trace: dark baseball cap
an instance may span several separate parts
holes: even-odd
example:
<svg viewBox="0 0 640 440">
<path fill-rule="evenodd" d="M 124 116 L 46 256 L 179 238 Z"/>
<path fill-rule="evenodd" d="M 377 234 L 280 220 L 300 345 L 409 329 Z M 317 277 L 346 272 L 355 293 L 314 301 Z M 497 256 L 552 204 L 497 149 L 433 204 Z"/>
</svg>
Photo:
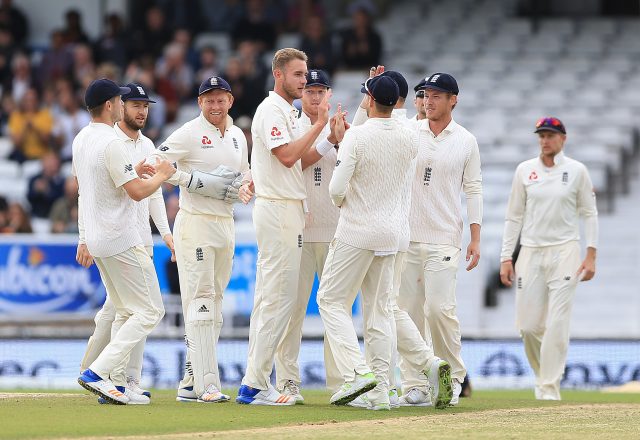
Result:
<svg viewBox="0 0 640 440">
<path fill-rule="evenodd" d="M 107 101 L 116 96 L 125 95 L 132 90 L 128 87 L 121 87 L 113 81 L 106 78 L 103 78 L 92 81 L 85 91 L 85 105 L 91 109 Z"/>
<path fill-rule="evenodd" d="M 130 90 L 130 92 L 122 95 L 122 100 L 125 101 L 131 100 L 132 101 L 146 101 L 150 103 L 155 103 L 155 101 L 151 100 L 148 95 L 144 88 L 140 84 L 136 83 L 130 83 L 126 85 Z"/>
<path fill-rule="evenodd" d="M 397 103 L 399 96 L 399 87 L 395 80 L 389 76 L 378 75 L 378 76 L 373 77 L 366 80 L 361 90 L 362 93 L 367 93 L 377 102 L 382 105 L 389 106 L 393 106 Z"/>
<path fill-rule="evenodd" d="M 566 134 L 566 130 L 564 125 L 558 118 L 552 117 L 545 117 L 538 120 L 536 124 L 534 133 L 537 133 L 541 131 L 552 131 L 564 134 Z"/>
<path fill-rule="evenodd" d="M 441 91 L 453 94 L 458 96 L 459 90 L 458 85 L 454 77 L 449 74 L 445 73 L 435 73 L 425 79 L 424 89 L 432 89 Z"/>
<path fill-rule="evenodd" d="M 307 81 L 306 86 L 322 86 L 327 88 L 331 88 L 328 74 L 322 70 L 318 69 L 310 69 L 307 73 L 306 77 Z"/>
<path fill-rule="evenodd" d="M 397 83 L 399 90 L 399 96 L 406 100 L 408 93 L 408 84 L 406 80 L 402 74 L 396 71 L 390 70 L 382 73 L 381 76 L 387 76 L 393 79 Z"/>
<path fill-rule="evenodd" d="M 414 85 L 414 92 L 418 92 L 420 90 L 424 90 L 426 85 L 426 81 L 430 78 L 428 77 L 424 78 L 423 77 L 415 87 Z"/>
<path fill-rule="evenodd" d="M 224 90 L 230 93 L 232 93 L 231 87 L 227 81 L 223 78 L 219 76 L 212 76 L 203 81 L 200 86 L 198 96 L 211 90 L 218 89 Z"/>
</svg>

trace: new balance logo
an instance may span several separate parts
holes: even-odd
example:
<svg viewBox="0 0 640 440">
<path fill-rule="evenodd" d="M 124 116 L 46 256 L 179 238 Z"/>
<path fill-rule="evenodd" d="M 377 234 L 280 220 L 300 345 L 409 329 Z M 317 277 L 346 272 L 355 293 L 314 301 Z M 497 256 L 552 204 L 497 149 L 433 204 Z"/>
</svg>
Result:
<svg viewBox="0 0 640 440">
<path fill-rule="evenodd" d="M 315 167 L 314 170 L 314 182 L 315 186 L 319 186 L 321 185 L 322 177 L 322 168 L 320 167 Z"/>
<path fill-rule="evenodd" d="M 196 189 L 200 189 L 204 187 L 204 184 L 203 183 L 199 178 L 196 184 Z"/>
<path fill-rule="evenodd" d="M 196 261 L 203 261 L 204 257 L 202 248 L 198 247 L 197 249 L 196 247 Z"/>
<path fill-rule="evenodd" d="M 299 234 L 298 237 L 298 246 L 300 249 L 303 245 L 303 238 L 302 234 Z"/>
<path fill-rule="evenodd" d="M 565 281 L 569 281 L 571 280 L 571 276 L 565 276 L 564 279 Z"/>
<path fill-rule="evenodd" d="M 424 172 L 423 181 L 423 185 L 425 186 L 429 186 L 432 173 L 432 168 L 430 167 L 426 167 Z"/>
<path fill-rule="evenodd" d="M 169 147 L 165 146 L 161 146 L 160 148 L 159 146 L 159 151 L 165 152 L 169 150 Z"/>
<path fill-rule="evenodd" d="M 198 312 L 202 312 L 205 313 L 209 312 L 209 309 L 203 304 L 198 310 Z"/>
<path fill-rule="evenodd" d="M 336 168 L 337 167 L 340 165 L 341 161 L 342 160 L 337 160 L 336 164 Z"/>
<path fill-rule="evenodd" d="M 130 164 L 128 164 L 124 166 L 125 173 L 132 172 L 133 170 L 133 166 Z"/>
<path fill-rule="evenodd" d="M 447 262 L 451 260 L 451 257 L 449 256 L 445 256 L 442 261 Z"/>
</svg>

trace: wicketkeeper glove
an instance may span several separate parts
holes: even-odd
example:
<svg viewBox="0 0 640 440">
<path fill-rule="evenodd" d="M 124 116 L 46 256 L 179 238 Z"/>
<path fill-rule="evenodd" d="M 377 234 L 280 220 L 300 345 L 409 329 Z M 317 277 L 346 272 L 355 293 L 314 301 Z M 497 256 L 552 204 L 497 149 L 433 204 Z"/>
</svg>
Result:
<svg viewBox="0 0 640 440">
<path fill-rule="evenodd" d="M 239 189 L 242 185 L 243 177 L 240 173 L 227 188 L 227 192 L 224 201 L 231 204 L 239 201 Z"/>
<path fill-rule="evenodd" d="M 216 169 L 209 173 L 196 170 L 192 171 L 191 178 L 187 187 L 188 192 L 198 194 L 220 200 L 225 200 L 227 197 L 228 189 L 240 175 L 242 174 L 224 165 L 220 165 Z M 237 196 L 237 188 L 236 190 L 236 198 Z"/>
</svg>

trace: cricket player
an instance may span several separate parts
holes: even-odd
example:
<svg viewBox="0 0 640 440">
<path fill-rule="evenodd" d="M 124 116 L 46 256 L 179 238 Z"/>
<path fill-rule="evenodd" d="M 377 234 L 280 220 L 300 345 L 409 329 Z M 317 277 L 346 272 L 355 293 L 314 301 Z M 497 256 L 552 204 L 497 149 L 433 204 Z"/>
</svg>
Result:
<svg viewBox="0 0 640 440">
<path fill-rule="evenodd" d="M 480 231 L 482 215 L 482 185 L 479 150 L 475 137 L 452 119 L 452 111 L 457 103 L 458 87 L 456 80 L 447 73 L 435 73 L 427 78 L 424 87 L 424 101 L 427 119 L 420 123 L 418 134 L 419 149 L 416 170 L 413 180 L 411 209 L 409 218 L 411 240 L 406 258 L 398 304 L 401 309 L 407 311 L 423 334 L 428 344 L 430 334 L 435 355 L 450 363 L 453 388 L 452 406 L 457 404 L 466 371 L 461 355 L 460 325 L 456 315 L 456 279 L 461 249 L 463 220 L 461 214 L 460 192 L 464 191 L 467 201 L 467 215 L 470 226 L 471 240 L 466 251 L 467 271 L 477 266 L 480 256 Z M 404 393 L 399 402 L 404 406 L 426 405 L 430 400 L 422 375 L 407 365 L 404 356 L 400 364 Z"/>
<path fill-rule="evenodd" d="M 141 132 L 147 121 L 150 103 L 154 103 L 141 85 L 132 83 L 126 85 L 131 91 L 123 96 L 124 108 L 123 119 L 116 123 L 114 127 L 117 134 L 125 143 L 136 163 L 144 162 L 155 150 L 154 143 Z M 172 253 L 172 259 L 175 259 L 173 245 L 173 239 L 169 227 L 161 187 L 150 196 L 136 203 L 138 226 L 139 233 L 148 256 L 153 258 L 153 241 L 149 219 L 151 217 L 165 243 Z M 102 308 L 95 316 L 96 327 L 93 334 L 89 339 L 88 345 L 81 366 L 81 370 L 86 370 L 108 343 L 112 333 L 115 334 L 124 322 L 120 316 L 116 321 L 116 310 L 107 293 L 107 298 Z M 110 377 L 115 386 L 124 386 L 136 394 L 135 398 L 142 403 L 149 403 L 150 392 L 140 388 L 143 355 L 145 338 L 132 349 L 125 371 L 121 366 L 111 373 Z M 84 238 L 84 226 L 80 232 Z"/>
<path fill-rule="evenodd" d="M 235 126 L 228 113 L 234 101 L 231 87 L 223 77 L 213 76 L 202 82 L 199 88 L 198 104 L 201 110 L 200 115 L 185 124 L 169 136 L 156 151 L 155 156 L 167 159 L 177 164 L 178 172 L 167 182 L 180 185 L 180 206 L 174 226 L 175 251 L 177 262 L 185 326 L 187 350 L 185 374 L 178 387 L 177 400 L 187 402 L 213 403 L 229 401 L 229 396 L 222 393 L 219 375 L 216 348 L 223 322 L 222 308 L 223 294 L 230 280 L 235 246 L 235 233 L 232 203 L 238 200 L 238 190 L 244 175 L 249 171 L 246 139 L 241 129 Z M 223 193 L 200 192 L 194 181 L 200 179 L 200 170 L 217 170 L 226 170 L 233 182 L 228 185 L 226 197 L 220 197 Z"/>
<path fill-rule="evenodd" d="M 364 89 L 371 97 L 368 106 L 368 120 L 360 126 L 352 127 L 347 133 L 341 145 L 335 170 L 329 188 L 332 199 L 341 210 L 335 237 L 330 246 L 318 294 L 318 302 L 326 333 L 335 360 L 345 384 L 331 397 L 331 404 L 343 405 L 372 390 L 368 395 L 371 409 L 390 409 L 388 382 L 392 339 L 388 301 L 392 290 L 394 257 L 399 247 L 404 219 L 402 205 L 405 175 L 417 153 L 416 135 L 390 116 L 399 96 L 398 84 L 390 76 L 376 76 L 365 81 Z M 362 356 L 349 311 L 351 304 L 347 303 L 351 292 L 361 288 L 365 326 L 365 350 L 368 363 Z"/>
<path fill-rule="evenodd" d="M 415 121 L 420 121 L 426 119 L 426 111 L 424 105 L 424 86 L 428 77 L 422 79 L 414 88 L 415 97 L 414 98 L 414 106 L 417 112 L 415 116 L 411 119 Z"/>
<path fill-rule="evenodd" d="M 254 303 L 251 318 L 247 367 L 236 401 L 242 404 L 273 405 L 295 405 L 296 398 L 279 393 L 269 382 L 277 348 L 290 321 L 298 298 L 298 283 L 303 244 L 305 186 L 301 159 L 306 155 L 315 155 L 319 153 L 313 146 L 329 121 L 328 92 L 318 106 L 317 120 L 303 133 L 297 110 L 292 104 L 294 100 L 302 97 L 306 82 L 307 58 L 304 52 L 291 48 L 284 48 L 275 53 L 272 64 L 272 70 L 275 81 L 274 89 L 257 108 L 252 124 L 252 172 L 256 198 L 253 216 L 258 248 L 258 255 Z"/>
<path fill-rule="evenodd" d="M 275 362 L 277 382 L 276 389 L 284 395 L 294 396 L 296 403 L 303 403 L 304 399 L 299 390 L 301 381 L 298 360 L 302 334 L 302 327 L 315 276 L 321 277 L 330 242 L 334 236 L 339 214 L 338 208 L 334 206 L 329 195 L 328 187 L 337 158 L 337 146 L 342 140 L 345 128 L 344 115 L 339 104 L 338 111 L 329 124 L 325 126 L 320 135 L 314 142 L 316 153 L 319 158 L 317 162 L 309 162 L 309 154 L 302 157 L 303 175 L 307 198 L 307 207 L 309 212 L 303 233 L 303 242 L 296 303 L 288 325 L 283 337 L 278 346 Z M 299 119 L 302 132 L 309 130 L 318 119 L 318 107 L 331 88 L 327 73 L 317 69 L 310 69 L 306 76 L 307 80 L 301 100 L 302 108 Z M 342 118 L 341 122 L 335 118 Z"/>
<path fill-rule="evenodd" d="M 594 277 L 598 231 L 598 222 L 595 196 L 590 176 L 585 165 L 564 155 L 563 149 L 566 138 L 566 128 L 558 118 L 547 117 L 539 120 L 535 127 L 541 150 L 539 157 L 522 162 L 516 169 L 507 209 L 501 257 L 500 278 L 505 285 L 511 286 L 516 276 L 516 323 L 524 343 L 525 352 L 536 377 L 535 398 L 542 400 L 561 400 L 560 384 L 565 368 L 572 303 L 578 281 L 588 281 Z M 586 241 L 586 256 L 581 263 L 579 228 L 579 218 L 583 218 Z M 514 272 L 512 256 L 519 235 L 521 247 Z"/>
<path fill-rule="evenodd" d="M 129 88 L 122 88 L 109 79 L 97 79 L 90 84 L 85 93 L 85 100 L 92 122 L 80 131 L 73 141 L 73 171 L 79 186 L 79 213 L 84 230 L 85 242 L 79 242 L 78 259 L 84 264 L 93 257 L 116 310 L 126 321 L 99 355 L 78 378 L 80 385 L 111 403 L 118 404 L 127 404 L 130 400 L 131 391 L 124 388 L 117 388 L 109 377 L 117 366 L 125 364 L 132 349 L 146 337 L 160 321 L 164 313 L 158 281 L 153 264 L 145 250 L 138 229 L 135 201 L 139 201 L 153 194 L 163 182 L 176 172 L 168 161 L 155 161 L 155 167 L 146 167 L 155 174 L 147 179 L 140 179 L 136 171 L 142 174 L 144 168 L 141 164 L 134 169 L 131 154 L 112 126 L 122 118 L 123 106 L 121 95 L 131 93 Z"/>
</svg>

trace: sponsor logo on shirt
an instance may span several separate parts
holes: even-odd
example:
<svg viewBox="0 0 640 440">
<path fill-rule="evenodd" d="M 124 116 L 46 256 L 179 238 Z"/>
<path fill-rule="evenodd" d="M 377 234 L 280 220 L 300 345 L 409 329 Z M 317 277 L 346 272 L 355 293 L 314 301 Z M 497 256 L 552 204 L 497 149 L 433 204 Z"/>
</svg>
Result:
<svg viewBox="0 0 640 440">
<path fill-rule="evenodd" d="M 319 186 L 321 185 L 322 177 L 322 168 L 319 166 L 314 168 L 314 184 L 315 186 Z"/>
<path fill-rule="evenodd" d="M 529 181 L 534 181 L 538 179 L 538 175 L 537 175 L 536 171 L 532 171 L 529 176 Z"/>
<path fill-rule="evenodd" d="M 237 150 L 239 150 L 239 147 L 237 139 L 234 136 L 232 139 L 234 147 Z"/>
<path fill-rule="evenodd" d="M 276 126 L 272 127 L 271 134 L 272 137 L 281 136 L 281 132 Z"/>
<path fill-rule="evenodd" d="M 125 173 L 129 173 L 133 171 L 133 167 L 132 164 L 129 164 L 125 165 L 124 169 Z"/>
<path fill-rule="evenodd" d="M 196 185 L 196 189 L 200 189 L 204 187 L 204 186 L 203 182 L 199 179 L 198 178 Z"/>
<path fill-rule="evenodd" d="M 215 147 L 212 143 L 211 139 L 207 138 L 209 137 L 205 135 L 206 136 L 203 136 L 201 141 L 202 145 L 201 148 L 206 149 L 211 148 L 215 148 Z"/>
</svg>

